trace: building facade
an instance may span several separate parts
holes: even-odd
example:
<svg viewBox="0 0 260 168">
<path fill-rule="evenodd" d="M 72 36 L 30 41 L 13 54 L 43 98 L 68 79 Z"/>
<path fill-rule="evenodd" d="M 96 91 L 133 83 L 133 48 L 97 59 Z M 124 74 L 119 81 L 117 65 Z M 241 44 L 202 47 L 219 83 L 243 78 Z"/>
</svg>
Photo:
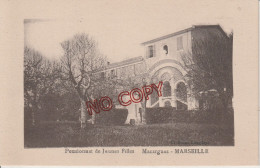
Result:
<svg viewBox="0 0 260 168">
<path fill-rule="evenodd" d="M 193 95 L 190 87 L 187 83 L 185 77 L 186 73 L 183 63 L 182 55 L 189 52 L 192 56 L 192 49 L 193 41 L 202 39 L 213 34 L 216 35 L 226 35 L 222 28 L 218 25 L 201 25 L 197 26 L 193 26 L 189 28 L 164 36 L 147 41 L 142 44 L 144 51 L 143 56 L 133 58 L 119 62 L 107 65 L 106 68 L 98 72 L 102 78 L 113 78 L 124 79 L 142 75 L 144 73 L 149 76 L 148 83 L 152 84 L 153 83 L 157 84 L 163 80 L 162 95 L 160 98 L 154 93 L 149 97 L 146 106 L 151 108 L 156 107 L 165 107 L 170 106 L 179 109 L 195 110 L 199 108 L 199 102 Z M 141 104 L 133 104 L 126 107 L 118 105 L 115 107 L 120 108 L 127 108 L 129 113 L 126 123 L 133 119 L 138 123 L 141 123 L 140 114 Z"/>
</svg>

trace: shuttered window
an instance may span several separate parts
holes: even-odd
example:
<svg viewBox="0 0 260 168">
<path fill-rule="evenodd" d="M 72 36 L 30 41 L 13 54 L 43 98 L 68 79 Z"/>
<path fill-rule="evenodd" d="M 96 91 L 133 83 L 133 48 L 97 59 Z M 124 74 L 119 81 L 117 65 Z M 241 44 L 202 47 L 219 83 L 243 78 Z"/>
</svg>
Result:
<svg viewBox="0 0 260 168">
<path fill-rule="evenodd" d="M 149 58 L 153 57 L 153 46 L 149 46 L 148 49 L 148 56 Z"/>
<path fill-rule="evenodd" d="M 147 48 L 147 58 L 150 58 L 155 57 L 155 46 L 153 45 L 149 46 Z"/>
</svg>

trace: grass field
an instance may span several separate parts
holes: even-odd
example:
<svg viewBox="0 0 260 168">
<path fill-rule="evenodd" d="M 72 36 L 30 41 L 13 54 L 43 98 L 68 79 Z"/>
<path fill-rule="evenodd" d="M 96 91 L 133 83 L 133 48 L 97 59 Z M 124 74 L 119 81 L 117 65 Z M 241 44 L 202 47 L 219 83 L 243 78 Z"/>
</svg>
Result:
<svg viewBox="0 0 260 168">
<path fill-rule="evenodd" d="M 45 147 L 79 147 L 102 146 L 194 146 L 230 146 L 234 145 L 233 135 L 234 136 L 233 126 L 225 125 L 220 126 L 213 124 L 181 123 L 174 123 L 160 124 L 146 125 L 132 126 L 128 125 L 120 126 L 107 126 L 89 125 L 85 130 L 81 130 L 78 123 L 68 122 L 64 123 L 58 122 L 51 122 L 47 123 L 43 123 L 33 128 L 25 128 L 25 140 L 24 144 L 26 148 Z"/>
</svg>

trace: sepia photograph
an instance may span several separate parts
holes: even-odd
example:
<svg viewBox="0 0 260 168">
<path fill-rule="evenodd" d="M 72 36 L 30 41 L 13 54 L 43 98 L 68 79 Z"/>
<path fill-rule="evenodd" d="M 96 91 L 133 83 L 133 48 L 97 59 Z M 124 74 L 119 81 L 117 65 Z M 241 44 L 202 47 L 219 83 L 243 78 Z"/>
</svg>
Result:
<svg viewBox="0 0 260 168">
<path fill-rule="evenodd" d="M 259 65 L 259 29 L 259 2 L 255 0 L 103 0 L 96 1 L 92 0 L 33 0 L 19 1 L 1 0 L 0 5 L 0 80 L 0 162 L 1 166 L 11 165 L 38 166 L 212 166 L 255 165 L 259 164 Z"/>
<path fill-rule="evenodd" d="M 187 22 L 167 25 L 167 18 L 155 23 L 147 18 L 135 19 L 126 14 L 125 18 L 111 17 L 107 20 L 100 18 L 96 20 L 92 19 L 59 20 L 55 19 L 24 19 L 24 148 L 77 147 L 106 147 L 141 146 L 235 146 L 234 132 L 233 83 L 232 59 L 233 55 L 233 30 L 232 23 L 226 21 L 216 22 L 213 18 L 207 22 Z M 160 13 L 160 17 L 173 18 L 174 13 Z"/>
</svg>

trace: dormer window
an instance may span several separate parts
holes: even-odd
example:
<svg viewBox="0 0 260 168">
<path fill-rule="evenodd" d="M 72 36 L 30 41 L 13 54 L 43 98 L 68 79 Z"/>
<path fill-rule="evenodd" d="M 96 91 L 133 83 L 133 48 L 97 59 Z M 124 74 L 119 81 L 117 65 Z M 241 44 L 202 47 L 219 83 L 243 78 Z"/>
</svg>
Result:
<svg viewBox="0 0 260 168">
<path fill-rule="evenodd" d="M 169 46 L 165 45 L 163 47 L 164 54 L 167 55 L 168 55 L 168 47 Z"/>
<path fill-rule="evenodd" d="M 183 41 L 182 36 L 178 37 L 177 38 L 177 50 L 182 50 L 183 48 Z"/>
</svg>

